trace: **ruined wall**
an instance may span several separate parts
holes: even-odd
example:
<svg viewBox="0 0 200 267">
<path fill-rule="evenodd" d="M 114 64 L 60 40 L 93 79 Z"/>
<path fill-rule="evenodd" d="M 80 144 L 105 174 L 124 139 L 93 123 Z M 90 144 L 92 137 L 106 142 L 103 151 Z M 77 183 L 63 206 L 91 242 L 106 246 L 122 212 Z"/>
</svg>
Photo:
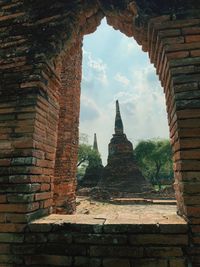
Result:
<svg viewBox="0 0 200 267">
<path fill-rule="evenodd" d="M 104 219 L 89 217 L 91 216 L 67 216 L 51 215 L 48 219 L 40 220 L 30 223 L 26 231 L 24 243 L 19 246 L 14 246 L 13 251 L 19 257 L 19 261 L 24 266 L 65 266 L 76 267 L 80 266 L 89 267 L 180 267 L 187 267 L 187 258 L 186 249 L 188 240 L 187 233 L 187 224 L 165 224 L 164 222 L 159 224 L 145 224 L 141 225 L 135 224 L 123 225 L 117 224 L 113 221 L 106 223 Z"/>
<path fill-rule="evenodd" d="M 92 33 L 99 24 L 102 18 L 106 16 L 109 24 L 129 36 L 134 37 L 144 50 L 149 52 L 150 58 L 154 64 L 165 91 L 170 133 L 174 154 L 174 161 L 176 196 L 178 203 L 178 213 L 185 217 L 189 225 L 190 246 L 189 251 L 194 266 L 200 266 L 200 243 L 199 239 L 200 207 L 199 203 L 200 189 L 200 133 L 199 129 L 200 113 L 200 67 L 200 26 L 200 1 L 163 1 L 161 6 L 158 0 L 146 1 L 92 1 L 72 1 L 6 0 L 0 2 L 0 144 L 0 242 L 1 250 L 0 263 L 11 264 L 15 262 L 21 264 L 14 253 L 13 244 L 18 245 L 24 241 L 25 236 L 23 231 L 27 223 L 36 218 L 50 214 L 53 206 L 56 212 L 73 212 L 75 196 L 74 188 L 74 176 L 69 179 L 69 175 L 63 176 L 64 166 L 59 162 L 59 158 L 68 161 L 71 152 L 75 160 L 76 146 L 70 136 L 74 130 L 76 139 L 79 91 L 78 81 L 74 88 L 75 96 L 63 94 L 65 88 L 69 86 L 63 82 L 74 79 L 67 76 L 61 79 L 60 72 L 62 68 L 60 61 L 63 55 L 67 55 L 84 34 Z M 66 119 L 70 126 L 73 118 L 74 120 L 71 133 L 67 127 L 62 131 L 62 122 Z M 63 74 L 72 73 L 66 60 L 63 66 Z M 67 153 L 61 153 L 59 140 L 63 140 L 64 147 L 68 147 Z M 61 184 L 66 177 L 65 188 L 72 188 L 63 195 Z M 75 162 L 71 160 L 68 171 L 74 175 Z M 68 108 L 72 111 L 73 102 L 74 113 L 64 115 L 63 111 Z M 77 47 L 77 60 L 80 59 L 80 51 Z M 61 101 L 66 97 L 68 107 Z M 77 69 L 80 80 L 80 64 Z M 77 71 L 73 77 L 76 79 Z M 56 153 L 58 158 L 56 162 Z"/>
<path fill-rule="evenodd" d="M 200 221 L 199 191 L 200 171 L 200 156 L 199 152 L 200 142 L 200 133 L 199 129 L 200 115 L 200 71 L 199 67 L 200 53 L 200 34 L 199 19 L 188 19 L 182 20 L 164 21 L 154 20 L 150 21 L 149 36 L 150 57 L 154 63 L 165 91 L 167 108 L 171 142 L 173 150 L 174 167 L 175 175 L 175 190 L 179 214 L 185 217 L 190 225 L 191 246 L 190 250 L 193 255 L 192 257 L 194 266 L 199 266 L 200 262 L 199 252 L 198 225 Z M 163 16 L 163 20 L 167 19 Z"/>
<path fill-rule="evenodd" d="M 54 213 L 73 213 L 76 209 L 75 205 L 76 175 L 76 171 L 78 148 L 79 122 L 80 100 L 80 89 L 82 65 L 82 39 L 69 51 L 69 53 L 62 56 L 61 83 L 62 85 L 59 91 L 60 96 L 59 105 L 60 103 L 59 120 L 58 130 L 57 149 L 55 165 L 54 188 Z"/>
</svg>

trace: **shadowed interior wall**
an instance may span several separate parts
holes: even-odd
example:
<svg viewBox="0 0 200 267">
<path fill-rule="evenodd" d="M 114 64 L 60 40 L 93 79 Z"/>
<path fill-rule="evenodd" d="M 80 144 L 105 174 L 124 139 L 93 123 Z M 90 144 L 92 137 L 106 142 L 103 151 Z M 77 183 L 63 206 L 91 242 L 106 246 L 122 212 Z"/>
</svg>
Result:
<svg viewBox="0 0 200 267">
<path fill-rule="evenodd" d="M 54 213 L 72 213 L 76 210 L 75 206 L 76 174 L 76 169 L 78 149 L 79 122 L 80 100 L 80 85 L 81 81 L 82 59 L 82 41 L 78 41 L 76 45 L 71 49 L 69 53 L 63 56 L 61 75 L 61 81 L 62 85 L 59 92 L 60 96 L 59 105 L 60 103 L 59 120 L 58 130 L 57 149 L 55 166 L 54 189 Z"/>
</svg>

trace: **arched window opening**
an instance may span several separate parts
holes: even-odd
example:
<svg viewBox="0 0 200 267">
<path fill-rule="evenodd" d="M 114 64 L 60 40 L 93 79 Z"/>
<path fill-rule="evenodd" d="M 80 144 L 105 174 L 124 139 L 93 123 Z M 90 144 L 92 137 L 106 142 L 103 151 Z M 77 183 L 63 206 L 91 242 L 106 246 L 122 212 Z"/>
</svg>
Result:
<svg viewBox="0 0 200 267">
<path fill-rule="evenodd" d="M 124 35 L 108 26 L 106 20 L 103 20 L 100 27 L 92 34 L 84 36 L 83 45 L 83 57 L 81 91 L 80 130 L 79 155 L 77 173 L 78 186 L 77 199 L 83 199 L 82 194 L 101 201 L 106 199 L 113 202 L 142 203 L 146 204 L 153 203 L 164 203 L 175 204 L 173 185 L 174 180 L 172 166 L 172 155 L 169 140 L 169 127 L 168 129 L 164 94 L 154 67 L 149 61 L 148 54 L 143 52 L 135 40 Z M 116 138 L 116 132 L 115 105 L 116 99 L 119 102 L 123 127 L 123 135 L 127 135 L 127 140 Z M 133 145 L 134 163 L 127 156 L 131 151 L 130 141 Z M 99 162 L 95 147 L 98 141 L 98 152 L 101 157 Z M 112 150 L 119 149 L 120 145 L 123 150 L 117 152 L 112 155 Z M 76 211 L 81 212 L 81 204 Z M 128 152 L 126 151 L 128 145 Z"/>
</svg>

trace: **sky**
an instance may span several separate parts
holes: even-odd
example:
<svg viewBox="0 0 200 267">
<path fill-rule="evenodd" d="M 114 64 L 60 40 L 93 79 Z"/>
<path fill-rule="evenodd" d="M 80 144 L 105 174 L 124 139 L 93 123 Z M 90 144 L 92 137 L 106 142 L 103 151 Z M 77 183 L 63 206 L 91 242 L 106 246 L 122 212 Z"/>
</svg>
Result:
<svg viewBox="0 0 200 267">
<path fill-rule="evenodd" d="M 121 115 L 124 126 L 124 131 L 128 138 L 133 144 L 134 148 L 141 139 L 162 138 L 169 138 L 169 131 L 167 119 L 165 100 L 162 88 L 154 67 L 150 62 L 147 53 L 143 52 L 141 48 L 133 38 L 129 38 L 119 31 L 114 30 L 113 28 L 107 25 L 106 20 L 103 20 L 101 24 L 94 33 L 84 37 L 83 46 L 83 61 L 81 91 L 80 132 L 88 135 L 89 139 L 89 144 L 93 145 L 93 137 L 95 132 L 97 134 L 98 146 L 104 165 L 106 164 L 108 153 L 108 145 L 114 131 L 115 109 L 115 101 L 119 100 Z"/>
</svg>

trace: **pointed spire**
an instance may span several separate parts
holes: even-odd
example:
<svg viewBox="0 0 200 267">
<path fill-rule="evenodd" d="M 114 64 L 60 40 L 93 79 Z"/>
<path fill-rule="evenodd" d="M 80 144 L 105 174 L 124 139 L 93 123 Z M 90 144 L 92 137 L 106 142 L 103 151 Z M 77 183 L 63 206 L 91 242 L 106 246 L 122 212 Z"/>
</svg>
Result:
<svg viewBox="0 0 200 267">
<path fill-rule="evenodd" d="M 94 134 L 94 137 L 93 150 L 99 151 L 98 150 L 97 137 L 95 132 Z"/>
<path fill-rule="evenodd" d="M 119 105 L 118 99 L 116 102 L 116 110 L 115 125 L 115 134 L 120 135 L 118 134 L 123 134 L 123 123 L 121 117 Z"/>
</svg>

